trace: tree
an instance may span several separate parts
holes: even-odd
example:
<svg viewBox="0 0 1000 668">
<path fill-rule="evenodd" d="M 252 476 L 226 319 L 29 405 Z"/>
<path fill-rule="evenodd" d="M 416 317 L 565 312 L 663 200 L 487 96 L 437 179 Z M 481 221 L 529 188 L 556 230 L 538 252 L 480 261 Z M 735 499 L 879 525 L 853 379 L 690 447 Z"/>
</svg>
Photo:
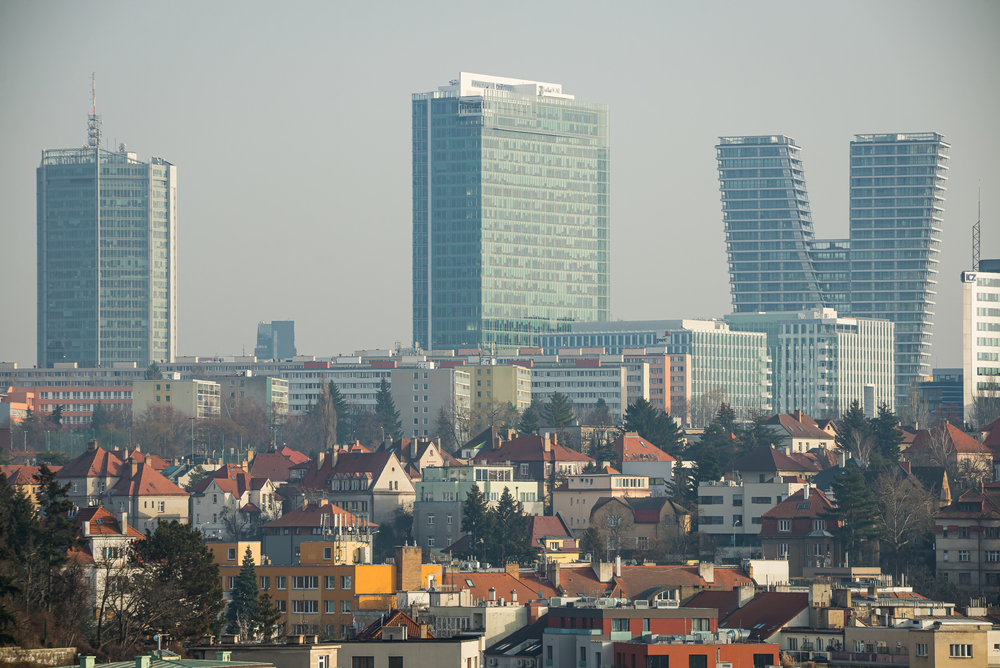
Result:
<svg viewBox="0 0 1000 668">
<path fill-rule="evenodd" d="M 161 522 L 152 534 L 147 530 L 145 540 L 133 542 L 133 559 L 151 576 L 146 592 L 148 596 L 140 612 L 161 619 L 154 627 L 156 632 L 168 634 L 177 639 L 190 639 L 199 637 L 209 632 L 225 605 L 218 567 L 211 553 L 203 543 L 201 532 L 192 526 L 175 521 Z M 158 613 L 165 608 L 169 609 L 169 616 L 161 617 Z"/>
<path fill-rule="evenodd" d="M 223 526 L 223 534 L 226 540 L 233 542 L 244 540 L 248 528 L 252 528 L 253 524 L 251 514 L 242 512 L 237 508 L 225 506 L 219 514 L 219 521 Z"/>
<path fill-rule="evenodd" d="M 389 558 L 393 557 L 396 545 L 398 544 L 393 527 L 392 521 L 383 521 L 379 526 L 378 531 L 373 542 L 374 561 L 383 563 Z"/>
<path fill-rule="evenodd" d="M 38 462 L 53 466 L 63 466 L 69 463 L 73 458 L 70 454 L 60 451 L 49 451 L 47 452 L 39 453 L 37 457 Z"/>
<path fill-rule="evenodd" d="M 731 405 L 727 403 L 722 403 L 717 412 L 714 421 L 723 427 L 727 431 L 731 433 L 736 432 L 736 415 Z"/>
<path fill-rule="evenodd" d="M 443 405 L 439 410 L 435 418 L 434 427 L 431 435 L 433 439 L 439 439 L 442 449 L 448 452 L 453 453 L 457 451 L 460 446 L 457 427 L 454 413 L 451 408 L 447 408 Z"/>
<path fill-rule="evenodd" d="M 350 410 L 350 406 L 334 381 L 330 381 L 328 389 L 337 417 L 336 426 L 337 424 L 337 443 L 347 443 L 350 439 L 348 415 Z"/>
<path fill-rule="evenodd" d="M 498 428 L 505 431 L 514 427 L 519 415 L 511 402 L 495 401 L 484 402 L 481 408 L 472 409 L 470 415 L 471 426 L 469 432 L 478 433 L 488 428 Z"/>
<path fill-rule="evenodd" d="M 724 400 L 726 392 L 724 387 L 718 387 L 713 390 L 693 398 L 690 408 L 692 426 L 699 427 L 705 426 L 715 419 Z"/>
<path fill-rule="evenodd" d="M 632 511 L 626 504 L 618 500 L 613 500 L 606 506 L 613 506 L 605 514 L 594 519 L 598 524 L 600 533 L 606 537 L 606 560 L 611 562 L 611 551 L 615 557 L 619 556 L 624 547 L 623 539 L 634 525 Z"/>
<path fill-rule="evenodd" d="M 920 391 L 919 382 L 914 378 L 910 383 L 907 390 L 907 398 L 905 408 L 901 414 L 902 421 L 907 425 L 911 426 L 915 429 L 926 429 L 931 427 L 930 418 L 930 411 L 926 399 L 924 399 Z"/>
<path fill-rule="evenodd" d="M 184 489 L 189 492 L 201 482 L 202 482 L 208 474 L 200 464 L 192 470 L 187 482 L 184 486 Z"/>
<path fill-rule="evenodd" d="M 859 401 L 854 400 L 839 421 L 835 442 L 842 451 L 857 454 L 851 449 L 860 441 L 867 440 L 871 433 L 871 426 Z"/>
<path fill-rule="evenodd" d="M 79 548 L 83 542 L 76 537 L 76 526 L 66 517 L 73 508 L 73 503 L 66 497 L 71 484 L 60 485 L 54 473 L 44 463 L 37 474 L 37 479 L 39 486 L 39 509 L 45 520 L 44 527 L 39 536 L 39 556 L 45 568 L 47 580 L 46 585 L 46 609 L 50 611 L 52 605 L 57 599 L 54 595 L 53 581 L 54 571 L 67 563 L 69 550 Z"/>
<path fill-rule="evenodd" d="M 384 436 L 396 440 L 402 438 L 402 423 L 400 419 L 400 412 L 396 410 L 386 379 L 382 378 L 379 391 L 376 395 L 376 403 L 375 412 L 379 419 L 380 426 L 384 429 Z"/>
<path fill-rule="evenodd" d="M 243 642 L 253 641 L 257 635 L 257 621 L 259 597 L 259 587 L 255 571 L 252 551 L 248 545 L 243 559 L 241 571 L 231 590 L 231 600 L 226 607 L 226 614 L 228 622 L 227 632 L 238 636 L 239 640 Z"/>
<path fill-rule="evenodd" d="M 49 416 L 49 420 L 54 424 L 61 428 L 62 425 L 62 416 L 63 406 L 60 404 L 56 404 L 53 409 Z"/>
<path fill-rule="evenodd" d="M 323 385 L 317 400 L 311 405 L 304 421 L 304 428 L 307 432 L 312 448 L 320 452 L 327 452 L 333 449 L 337 443 L 338 421 L 338 412 L 328 385 Z"/>
<path fill-rule="evenodd" d="M 606 402 L 603 398 L 599 398 L 595 404 L 588 417 L 587 423 L 594 426 L 603 427 L 612 427 L 615 423 L 614 416 L 611 411 Z"/>
<path fill-rule="evenodd" d="M 970 411 L 970 421 L 973 427 L 980 430 L 1000 418 L 1000 383 L 995 375 L 985 381 L 975 380 L 972 395 L 972 405 Z"/>
<path fill-rule="evenodd" d="M 590 554 L 593 561 L 599 561 L 604 554 L 605 548 L 604 546 L 605 542 L 599 530 L 596 526 L 591 525 L 585 532 L 580 542 L 581 554 Z"/>
<path fill-rule="evenodd" d="M 915 541 L 933 530 L 935 513 L 937 509 L 936 501 L 913 476 L 906 476 L 898 466 L 892 466 L 881 471 L 871 487 L 878 507 L 877 519 L 882 541 L 889 551 L 887 558 L 894 566 L 905 565 L 907 553 Z"/>
<path fill-rule="evenodd" d="M 635 432 L 662 450 L 675 457 L 680 455 L 682 434 L 675 421 L 668 415 L 658 410 L 644 398 L 640 397 L 627 408 L 623 428 L 623 432 Z"/>
<path fill-rule="evenodd" d="M 861 565 L 866 547 L 879 536 L 879 532 L 876 526 L 878 509 L 874 496 L 868 487 L 860 469 L 852 461 L 831 482 L 837 504 L 825 514 L 826 520 L 840 524 L 827 529 L 840 539 L 842 548 L 849 557 L 849 564 L 854 565 Z"/>
<path fill-rule="evenodd" d="M 516 430 L 519 436 L 533 435 L 537 433 L 540 425 L 538 415 L 534 409 L 530 406 L 524 410 L 516 427 Z"/>
<path fill-rule="evenodd" d="M 751 411 L 748 422 L 734 432 L 740 444 L 741 453 L 745 454 L 762 447 L 774 447 L 780 442 L 780 438 L 774 429 L 766 423 L 771 418 L 766 414 L 759 411 Z"/>
<path fill-rule="evenodd" d="M 724 428 L 719 423 L 711 423 L 697 446 L 695 458 L 698 484 L 721 479 L 722 475 L 716 443 L 725 436 Z"/>
<path fill-rule="evenodd" d="M 504 565 L 511 562 L 525 564 L 531 562 L 537 555 L 538 550 L 530 543 L 530 533 L 528 529 L 528 519 L 524 512 L 523 504 L 515 499 L 509 488 L 505 487 L 494 512 L 495 533 L 494 552 L 491 561 Z"/>
<path fill-rule="evenodd" d="M 900 447 L 903 440 L 903 434 L 898 425 L 898 418 L 886 402 L 881 402 L 878 407 L 878 415 L 869 421 L 876 451 L 885 464 L 893 465 L 900 460 Z"/>
<path fill-rule="evenodd" d="M 469 555 L 473 557 L 484 557 L 493 552 L 493 542 L 495 538 L 495 519 L 487 500 L 478 485 L 473 485 L 468 494 L 463 506 L 463 513 L 461 531 L 471 535 Z"/>
<path fill-rule="evenodd" d="M 273 641 L 280 631 L 280 627 L 279 622 L 282 616 L 282 612 L 278 609 L 269 593 L 266 591 L 259 595 L 255 613 L 255 622 L 258 641 L 264 643 L 269 643 Z"/>
<path fill-rule="evenodd" d="M 160 368 L 154 360 L 147 368 L 144 373 L 144 380 L 156 380 L 162 378 L 162 373 Z"/>
<path fill-rule="evenodd" d="M 411 510 L 407 510 L 401 507 L 397 507 L 393 515 L 392 521 L 393 531 L 398 542 L 394 542 L 393 549 L 395 545 L 409 543 L 414 541 L 413 530 L 413 515 Z"/>
<path fill-rule="evenodd" d="M 542 413 L 546 426 L 561 429 L 572 425 L 575 418 L 574 414 L 573 407 L 567 395 L 557 391 L 551 396 L 549 401 L 543 406 Z"/>
</svg>

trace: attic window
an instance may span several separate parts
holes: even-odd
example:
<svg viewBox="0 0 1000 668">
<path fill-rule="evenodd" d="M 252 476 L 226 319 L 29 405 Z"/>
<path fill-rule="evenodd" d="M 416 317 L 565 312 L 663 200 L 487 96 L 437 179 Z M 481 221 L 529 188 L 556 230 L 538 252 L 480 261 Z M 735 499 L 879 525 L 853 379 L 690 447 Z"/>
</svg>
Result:
<svg viewBox="0 0 1000 668">
<path fill-rule="evenodd" d="M 810 507 L 810 503 L 808 502 L 800 502 L 796 504 L 796 508 L 799 509 L 809 509 Z"/>
<path fill-rule="evenodd" d="M 467 586 L 470 587 L 474 588 L 475 586 L 472 580 L 467 578 L 466 577 L 465 583 L 466 581 Z"/>
<path fill-rule="evenodd" d="M 103 523 L 103 519 L 101 518 L 99 518 L 95 520 L 96 524 L 102 525 Z"/>
</svg>

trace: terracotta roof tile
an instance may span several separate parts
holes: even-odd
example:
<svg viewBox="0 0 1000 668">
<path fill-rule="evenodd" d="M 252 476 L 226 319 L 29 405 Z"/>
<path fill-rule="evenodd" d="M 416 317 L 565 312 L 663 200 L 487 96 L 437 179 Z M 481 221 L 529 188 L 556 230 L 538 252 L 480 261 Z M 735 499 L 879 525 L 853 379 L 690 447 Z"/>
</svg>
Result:
<svg viewBox="0 0 1000 668">
<path fill-rule="evenodd" d="M 304 462 L 295 462 L 278 452 L 271 453 L 258 453 L 250 464 L 250 472 L 252 476 L 259 478 L 263 478 L 278 482 L 286 482 L 289 478 L 289 469 Z"/>
<path fill-rule="evenodd" d="M 561 596 L 560 592 L 547 583 L 536 582 L 517 577 L 505 572 L 450 572 L 443 575 L 443 585 L 453 585 L 457 591 L 468 589 L 471 593 L 473 605 L 489 600 L 489 591 L 491 587 L 495 589 L 497 602 L 502 598 L 509 602 L 512 598 L 512 593 L 516 590 L 519 604 L 538 598 L 538 592 L 542 590 L 543 598 L 549 598 L 553 596 Z"/>
<path fill-rule="evenodd" d="M 931 451 L 933 440 L 943 435 L 958 453 L 972 454 L 983 453 L 992 454 L 990 448 L 950 423 L 945 423 L 942 427 L 934 430 L 921 430 L 917 432 L 912 445 L 903 452 L 904 455 L 926 453 Z"/>
<path fill-rule="evenodd" d="M 737 609 L 739 601 L 739 593 L 736 589 L 726 591 L 706 591 L 700 592 L 680 607 L 701 608 L 712 608 L 718 610 L 718 618 L 720 621 Z"/>
<path fill-rule="evenodd" d="M 190 496 L 187 492 L 169 480 L 151 466 L 144 463 L 137 463 L 135 475 L 131 472 L 131 466 L 124 466 L 119 480 L 110 491 L 110 496 Z"/>
<path fill-rule="evenodd" d="M 536 435 L 519 436 L 501 445 L 499 449 L 484 450 L 475 457 L 474 461 L 478 463 L 495 462 L 562 461 L 594 462 L 593 459 L 579 452 L 555 443 L 551 445 L 550 451 L 544 451 L 544 437 Z"/>
<path fill-rule="evenodd" d="M 834 506 L 822 491 L 811 487 L 809 499 L 804 498 L 805 489 L 801 489 L 794 493 L 762 515 L 763 518 L 772 518 L 785 519 L 805 517 L 821 517 Z"/>
<path fill-rule="evenodd" d="M 661 450 L 635 432 L 627 432 L 616 439 L 612 444 L 618 455 L 618 461 L 621 466 L 626 462 L 653 461 L 674 462 L 675 458 Z"/>
<path fill-rule="evenodd" d="M 122 535 L 118 517 L 101 506 L 95 506 L 82 509 L 70 519 L 78 525 L 79 529 L 78 537 L 84 537 L 83 523 L 88 523 L 91 536 L 106 535 Z M 144 538 L 144 535 L 132 526 L 127 524 L 127 536 L 133 538 Z"/>
<path fill-rule="evenodd" d="M 744 471 L 797 471 L 810 473 L 819 470 L 815 465 L 808 465 L 791 458 L 780 451 L 770 447 L 765 446 L 756 449 L 736 460 L 732 465 L 735 470 Z"/>
<path fill-rule="evenodd" d="M 793 415 L 787 414 L 776 414 L 766 421 L 765 424 L 775 426 L 779 426 L 786 431 L 787 434 L 794 438 L 808 438 L 833 441 L 834 435 L 820 429 L 816 421 L 808 415 L 802 415 L 802 420 L 797 420 Z"/>
<path fill-rule="evenodd" d="M 282 517 L 262 525 L 263 528 L 304 527 L 327 527 L 332 528 L 336 525 L 343 526 L 355 526 L 358 522 L 356 516 L 330 503 L 322 503 L 320 504 L 310 504 L 305 508 L 300 507 L 283 515 Z M 369 526 L 375 526 L 369 522 Z"/>
<path fill-rule="evenodd" d="M 750 631 L 751 639 L 768 639 L 790 622 L 808 607 L 808 594 L 795 592 L 761 592 L 741 608 L 736 610 L 719 623 L 719 628 L 742 628 Z"/>
<path fill-rule="evenodd" d="M 88 450 L 61 468 L 57 474 L 57 478 L 92 477 L 119 477 L 122 473 L 123 461 L 116 455 L 98 446 L 93 450 Z"/>
</svg>

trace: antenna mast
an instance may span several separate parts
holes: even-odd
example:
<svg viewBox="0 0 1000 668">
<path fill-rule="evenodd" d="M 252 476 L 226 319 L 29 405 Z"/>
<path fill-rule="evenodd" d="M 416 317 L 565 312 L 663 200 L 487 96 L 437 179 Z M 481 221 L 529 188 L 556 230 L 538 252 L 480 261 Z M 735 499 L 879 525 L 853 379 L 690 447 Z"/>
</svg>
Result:
<svg viewBox="0 0 1000 668">
<path fill-rule="evenodd" d="M 88 146 L 92 148 L 99 148 L 101 139 L 101 117 L 96 114 L 96 74 L 92 72 L 92 113 L 88 117 Z"/>
<path fill-rule="evenodd" d="M 980 254 L 980 239 L 981 217 L 981 182 L 979 188 L 979 205 L 978 218 L 973 228 L 973 256 L 972 271 L 979 272 Z"/>
</svg>

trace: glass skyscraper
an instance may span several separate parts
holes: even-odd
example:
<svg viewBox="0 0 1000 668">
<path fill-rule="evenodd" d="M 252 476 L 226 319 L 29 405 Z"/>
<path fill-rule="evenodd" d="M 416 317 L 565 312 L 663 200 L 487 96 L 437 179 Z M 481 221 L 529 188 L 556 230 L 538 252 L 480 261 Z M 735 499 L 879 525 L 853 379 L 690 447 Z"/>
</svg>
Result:
<svg viewBox="0 0 1000 668">
<path fill-rule="evenodd" d="M 50 367 L 59 362 L 75 362 L 81 367 L 111 366 L 114 362 L 134 362 L 142 368 L 152 361 L 172 362 L 176 354 L 177 253 L 176 249 L 177 168 L 157 157 L 143 163 L 122 144 L 117 152 L 100 148 L 99 118 L 92 115 L 90 145 L 82 148 L 45 150 L 37 174 L 37 360 L 40 367 Z"/>
<path fill-rule="evenodd" d="M 608 321 L 610 284 L 609 255 L 609 109 L 605 104 L 578 101 L 563 92 L 560 84 L 465 73 L 436 91 L 412 95 L 413 181 L 413 340 L 426 349 L 497 345 L 536 346 L 541 332 L 567 331 L 571 321 Z"/>
<path fill-rule="evenodd" d="M 895 322 L 895 393 L 897 405 L 903 405 L 910 383 L 930 373 L 929 352 L 949 146 L 938 133 L 858 135 L 851 145 L 850 239 L 815 240 L 799 149 L 791 138 L 780 136 L 722 137 L 717 147 L 734 313 L 789 311 L 823 306 L 836 309 L 840 315 L 884 319 Z"/>
</svg>

